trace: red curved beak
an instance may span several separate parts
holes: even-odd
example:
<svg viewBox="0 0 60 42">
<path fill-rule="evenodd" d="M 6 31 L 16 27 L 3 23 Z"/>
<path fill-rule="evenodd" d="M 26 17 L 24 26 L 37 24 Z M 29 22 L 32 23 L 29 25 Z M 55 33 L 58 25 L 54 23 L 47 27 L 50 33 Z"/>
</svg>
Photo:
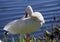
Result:
<svg viewBox="0 0 60 42">
<path fill-rule="evenodd" d="M 27 18 L 28 17 L 28 13 L 26 11 L 25 18 Z"/>
</svg>

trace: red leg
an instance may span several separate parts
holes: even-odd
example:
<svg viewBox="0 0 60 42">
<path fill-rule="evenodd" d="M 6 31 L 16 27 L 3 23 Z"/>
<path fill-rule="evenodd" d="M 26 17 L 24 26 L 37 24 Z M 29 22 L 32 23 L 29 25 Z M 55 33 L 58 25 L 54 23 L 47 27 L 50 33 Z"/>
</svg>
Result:
<svg viewBox="0 0 60 42">
<path fill-rule="evenodd" d="M 26 42 L 30 42 L 30 35 L 28 33 L 26 37 Z"/>
</svg>

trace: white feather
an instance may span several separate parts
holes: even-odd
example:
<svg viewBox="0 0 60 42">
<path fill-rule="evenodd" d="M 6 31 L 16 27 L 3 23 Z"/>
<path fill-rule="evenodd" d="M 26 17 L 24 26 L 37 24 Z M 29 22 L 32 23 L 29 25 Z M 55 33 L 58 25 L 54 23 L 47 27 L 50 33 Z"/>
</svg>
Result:
<svg viewBox="0 0 60 42">
<path fill-rule="evenodd" d="M 2 42 L 1 39 L 0 42 Z"/>
</svg>

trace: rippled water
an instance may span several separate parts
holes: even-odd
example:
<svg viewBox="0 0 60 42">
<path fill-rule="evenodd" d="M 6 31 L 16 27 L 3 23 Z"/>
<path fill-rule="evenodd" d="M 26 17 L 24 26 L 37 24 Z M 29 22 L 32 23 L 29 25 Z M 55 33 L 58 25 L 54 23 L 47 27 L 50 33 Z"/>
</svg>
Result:
<svg viewBox="0 0 60 42">
<path fill-rule="evenodd" d="M 8 23 L 14 20 L 19 19 L 24 16 L 25 13 L 25 9 L 28 5 L 31 5 L 34 11 L 38 11 L 41 12 L 44 17 L 45 21 L 47 22 L 42 26 L 41 29 L 36 32 L 34 32 L 34 35 L 37 35 L 38 36 L 38 35 L 43 35 L 42 31 L 43 32 L 43 30 L 48 29 L 48 30 L 51 30 L 51 25 L 52 25 L 52 23 L 56 23 L 56 24 L 60 22 L 60 1 L 59 0 L 0 0 L 0 29 L 3 29 L 4 26 Z M 1 36 L 0 37 L 3 35 L 3 30 L 1 31 L 1 33 L 0 33 Z M 54 21 L 53 18 L 55 16 L 56 17 L 56 20 Z M 37 35 L 37 34 L 39 34 Z M 33 35 L 33 34 L 32 34 Z"/>
</svg>

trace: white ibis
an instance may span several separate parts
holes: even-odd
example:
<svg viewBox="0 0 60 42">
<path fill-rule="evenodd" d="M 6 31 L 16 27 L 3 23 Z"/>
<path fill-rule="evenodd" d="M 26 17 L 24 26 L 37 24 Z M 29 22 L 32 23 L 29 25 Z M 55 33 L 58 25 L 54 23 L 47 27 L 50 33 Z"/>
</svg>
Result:
<svg viewBox="0 0 60 42">
<path fill-rule="evenodd" d="M 45 23 L 44 19 L 41 13 L 39 12 L 33 12 L 33 10 L 31 6 L 30 5 L 28 6 L 27 7 L 25 12 L 27 13 L 24 15 L 25 16 L 20 19 L 15 20 L 7 24 L 4 28 L 4 30 L 8 31 L 8 34 L 31 34 L 33 32 L 39 29 L 43 24 L 44 23 Z M 30 35 L 26 35 L 28 36 Z M 30 37 L 28 37 L 28 38 L 29 38 Z"/>
</svg>

